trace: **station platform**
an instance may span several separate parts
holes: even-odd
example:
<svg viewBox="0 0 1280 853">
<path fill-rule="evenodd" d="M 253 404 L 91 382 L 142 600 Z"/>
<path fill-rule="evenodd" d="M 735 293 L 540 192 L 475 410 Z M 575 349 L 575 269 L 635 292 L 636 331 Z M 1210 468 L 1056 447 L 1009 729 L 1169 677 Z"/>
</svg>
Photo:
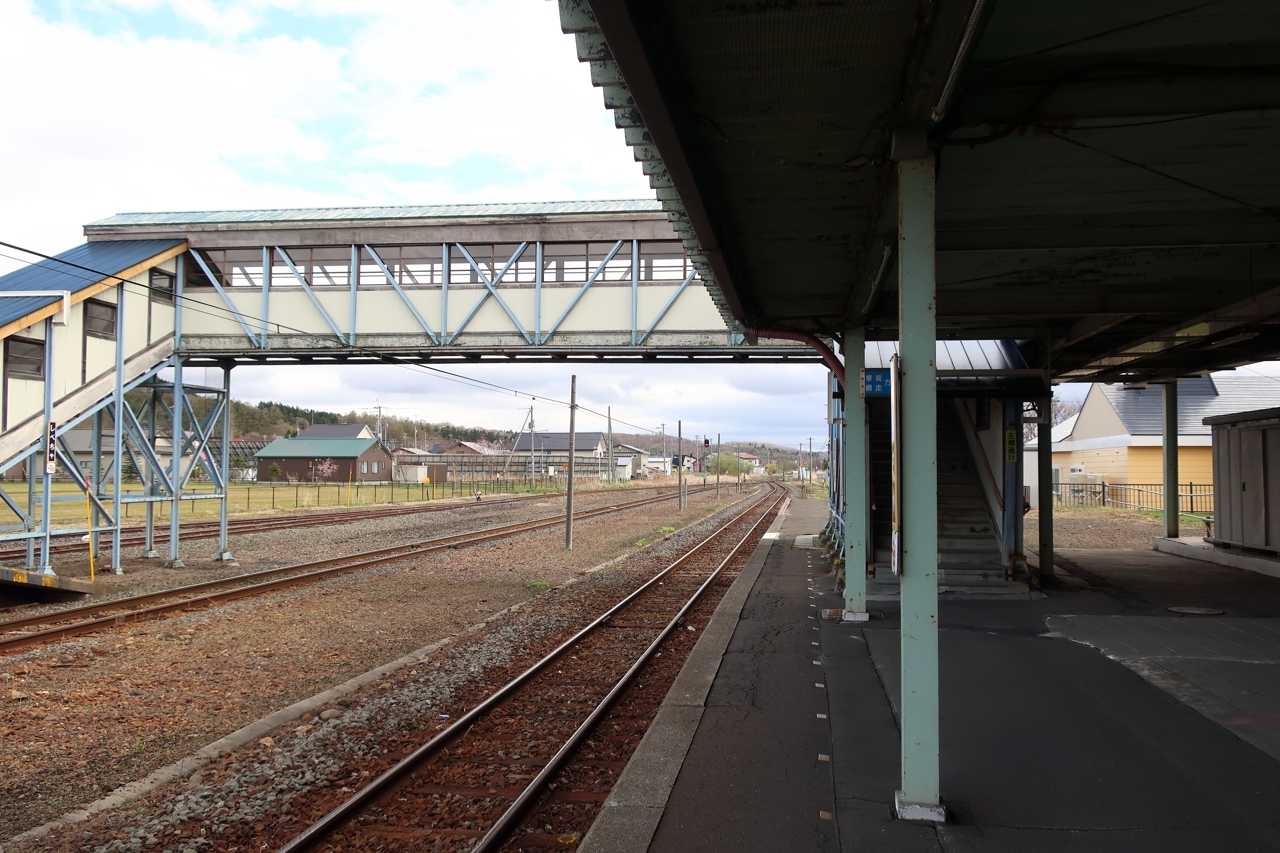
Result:
<svg viewBox="0 0 1280 853">
<path fill-rule="evenodd" d="M 1153 551 L 1067 551 L 1043 597 L 940 599 L 941 708 L 941 786 L 950 822 L 939 826 L 896 821 L 891 808 L 900 773 L 896 710 L 899 675 L 897 602 L 876 602 L 884 616 L 862 624 L 823 621 L 821 609 L 841 607 L 819 551 L 795 547 L 795 536 L 820 532 L 827 509 L 823 501 L 793 501 L 739 579 L 745 588 L 730 591 L 581 848 L 586 853 L 696 853 L 700 851 L 1089 851 L 1280 851 L 1280 579 Z M 1170 611 L 1173 606 L 1222 612 L 1194 615 Z"/>
</svg>

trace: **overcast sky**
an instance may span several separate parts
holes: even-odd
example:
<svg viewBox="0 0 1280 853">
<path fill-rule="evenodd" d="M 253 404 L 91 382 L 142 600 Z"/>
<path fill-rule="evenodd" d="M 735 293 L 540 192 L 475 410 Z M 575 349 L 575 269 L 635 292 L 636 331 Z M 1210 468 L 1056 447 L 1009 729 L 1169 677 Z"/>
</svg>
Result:
<svg viewBox="0 0 1280 853">
<path fill-rule="evenodd" d="M 653 197 L 569 37 L 560 33 L 556 3 L 543 0 L 495 0 L 465 3 L 434 0 L 69 0 L 36 3 L 0 0 L 0 72 L 5 80 L 6 129 L 0 136 L 0 239 L 53 254 L 82 242 L 81 225 L 117 212 L 308 206 L 630 198 Z M 595 409 L 611 404 L 620 420 L 650 428 L 684 419 L 687 433 L 706 432 L 792 444 L 823 435 L 825 369 L 815 366 L 689 366 L 674 367 L 468 366 L 457 371 L 541 396 L 567 397 L 570 372 L 578 372 L 581 398 Z M 528 399 L 469 387 L 420 370 L 393 368 L 244 368 L 235 371 L 234 396 L 346 411 L 382 404 L 391 411 L 464 424 L 516 429 L 529 405 Z M 566 428 L 563 408 L 534 403 L 539 428 Z M 0 255 L 0 273 L 19 265 Z M 583 429 L 602 426 L 584 415 Z"/>
</svg>

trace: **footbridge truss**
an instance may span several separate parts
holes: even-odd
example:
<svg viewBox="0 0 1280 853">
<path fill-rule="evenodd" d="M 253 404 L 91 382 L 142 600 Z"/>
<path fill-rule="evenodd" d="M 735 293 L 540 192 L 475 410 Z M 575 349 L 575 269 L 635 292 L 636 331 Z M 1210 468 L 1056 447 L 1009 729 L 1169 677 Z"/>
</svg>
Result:
<svg viewBox="0 0 1280 853">
<path fill-rule="evenodd" d="M 120 570 L 119 529 L 125 504 L 144 503 L 150 557 L 157 507 L 168 509 L 170 561 L 179 562 L 179 508 L 183 499 L 220 500 L 222 530 L 217 555 L 230 558 L 226 532 L 230 372 L 237 364 L 323 364 L 518 361 L 566 362 L 819 361 L 808 346 L 750 343 L 729 324 L 717 290 L 706 287 L 657 201 L 122 214 L 85 226 L 88 243 L 0 278 L 0 336 L 4 341 L 4 372 L 0 387 L 0 472 L 25 480 L 25 491 L 0 489 L 0 498 L 16 518 L 0 528 L 0 540 L 26 540 L 27 566 L 50 578 L 50 537 L 57 534 L 111 535 L 110 567 Z M 83 526 L 53 527 L 53 505 L 62 499 L 90 504 Z M 222 380 L 207 388 L 184 382 L 184 368 L 218 367 Z M 213 485 L 198 495 L 183 492 L 197 470 Z M 53 480 L 70 477 L 81 494 L 54 494 Z M 143 489 L 121 490 L 125 471 L 142 482 Z"/>
</svg>

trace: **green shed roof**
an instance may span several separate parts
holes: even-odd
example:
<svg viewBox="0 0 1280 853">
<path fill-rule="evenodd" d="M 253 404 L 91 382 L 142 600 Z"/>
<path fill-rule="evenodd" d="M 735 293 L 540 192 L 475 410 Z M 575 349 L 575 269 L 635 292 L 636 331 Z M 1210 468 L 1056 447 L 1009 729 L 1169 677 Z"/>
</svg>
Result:
<svg viewBox="0 0 1280 853">
<path fill-rule="evenodd" d="M 327 439 L 311 439 L 281 438 L 275 440 L 255 454 L 255 458 L 358 458 L 378 442 L 376 438 Z"/>
</svg>

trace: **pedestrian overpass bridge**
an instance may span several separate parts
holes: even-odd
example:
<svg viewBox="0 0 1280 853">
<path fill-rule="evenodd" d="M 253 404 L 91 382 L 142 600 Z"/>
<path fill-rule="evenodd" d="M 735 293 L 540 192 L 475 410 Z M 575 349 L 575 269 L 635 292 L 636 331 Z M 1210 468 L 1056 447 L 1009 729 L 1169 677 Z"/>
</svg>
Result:
<svg viewBox="0 0 1280 853">
<path fill-rule="evenodd" d="M 85 226 L 88 243 L 0 278 L 0 335 L 5 344 L 0 419 L 0 469 L 46 470 L 40 490 L 29 476 L 25 503 L 0 490 L 19 523 L 0 531 L 0 540 L 26 540 L 28 566 L 36 566 L 35 545 L 42 542 L 39 566 L 48 577 L 51 501 L 91 499 L 95 519 L 76 533 L 115 531 L 118 506 L 145 503 L 150 555 L 157 504 L 170 504 L 170 560 L 178 561 L 177 510 L 181 498 L 223 500 L 221 554 L 227 557 L 225 498 L 228 445 L 221 442 L 221 460 L 202 449 L 213 437 L 230 434 L 230 371 L 237 364 L 292 363 L 309 364 L 498 362 L 817 362 L 813 349 L 792 343 L 764 347 L 735 330 L 718 291 L 704 285 L 697 253 L 677 236 L 659 202 L 644 201 L 121 214 Z M 222 382 L 214 387 L 192 386 L 182 372 L 192 366 L 222 368 Z M 82 493 L 54 497 L 49 486 L 56 468 L 71 474 Z M 122 494 L 120 465 L 130 463 L 146 485 L 144 494 Z M 198 469 L 214 484 L 212 494 L 182 494 Z M 72 450 L 67 430 L 89 426 L 89 452 Z M 161 458 L 157 437 L 184 436 L 179 452 Z M 119 543 L 114 535 L 110 566 L 120 567 Z"/>
</svg>

